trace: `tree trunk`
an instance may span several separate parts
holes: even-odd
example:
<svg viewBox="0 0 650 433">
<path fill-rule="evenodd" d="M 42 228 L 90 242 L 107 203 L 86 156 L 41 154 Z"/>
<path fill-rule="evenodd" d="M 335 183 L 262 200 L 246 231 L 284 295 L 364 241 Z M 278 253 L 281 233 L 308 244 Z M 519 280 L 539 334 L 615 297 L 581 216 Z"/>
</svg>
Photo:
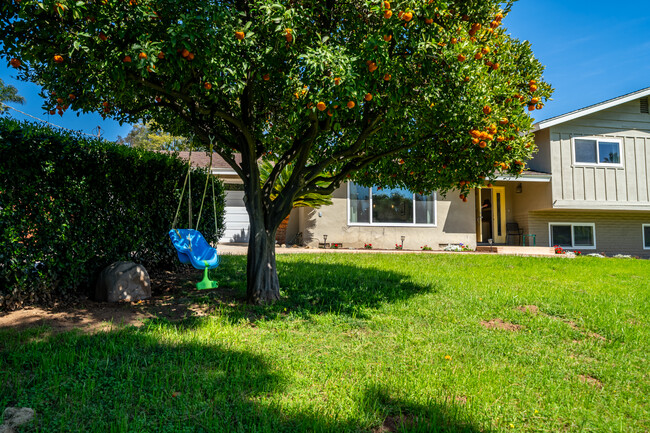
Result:
<svg viewBox="0 0 650 433">
<path fill-rule="evenodd" d="M 275 249 L 275 240 L 276 228 L 268 229 L 259 223 L 261 218 L 251 218 L 247 263 L 247 301 L 256 304 L 265 304 L 272 303 L 280 299 L 279 282 L 276 268 Z"/>
</svg>

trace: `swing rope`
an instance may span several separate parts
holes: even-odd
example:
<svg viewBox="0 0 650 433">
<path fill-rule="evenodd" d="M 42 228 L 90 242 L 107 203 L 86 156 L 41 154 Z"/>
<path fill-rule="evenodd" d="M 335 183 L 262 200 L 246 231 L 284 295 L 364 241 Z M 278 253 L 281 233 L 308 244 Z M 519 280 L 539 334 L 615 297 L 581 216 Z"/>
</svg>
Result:
<svg viewBox="0 0 650 433">
<path fill-rule="evenodd" d="M 210 155 L 209 172 L 204 185 L 204 189 L 200 207 L 199 214 L 197 220 L 196 229 L 199 230 L 199 224 L 201 219 L 202 211 L 207 190 L 209 180 L 212 176 L 212 172 L 213 150 L 213 144 L 211 139 L 210 144 Z M 213 195 L 213 202 L 214 200 L 214 193 Z"/>
<path fill-rule="evenodd" d="M 185 177 L 177 210 L 172 224 L 172 228 L 175 228 L 177 223 L 179 214 L 183 199 L 184 192 L 187 185 L 188 185 L 188 181 L 190 177 L 191 165 L 192 141 L 190 141 L 190 149 L 188 159 L 188 170 Z M 190 188 L 188 194 L 189 197 L 191 197 L 191 183 Z M 191 218 L 191 211 L 190 213 L 190 220 Z M 190 229 L 191 227 L 191 221 L 190 223 Z"/>
</svg>

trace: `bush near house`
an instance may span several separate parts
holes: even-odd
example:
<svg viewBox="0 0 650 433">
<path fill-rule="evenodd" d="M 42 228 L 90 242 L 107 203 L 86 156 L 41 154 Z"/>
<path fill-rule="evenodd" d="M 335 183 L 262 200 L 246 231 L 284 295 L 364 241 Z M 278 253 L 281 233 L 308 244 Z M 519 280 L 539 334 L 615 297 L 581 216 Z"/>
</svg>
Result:
<svg viewBox="0 0 650 433">
<path fill-rule="evenodd" d="M 41 303 L 64 298 L 90 286 L 99 271 L 114 261 L 131 260 L 152 268 L 171 265 L 175 260 L 175 253 L 167 234 L 172 224 L 187 166 L 184 162 L 173 156 L 131 148 L 113 143 L 64 133 L 33 124 L 2 118 L 0 124 L 0 261 L 0 309 L 14 308 L 27 303 Z M 216 241 L 223 231 L 224 195 L 222 182 L 215 182 L 218 227 L 215 231 L 212 203 L 206 198 L 200 229 L 209 241 Z M 195 222 L 207 172 L 197 170 L 192 174 L 193 213 Z M 180 219 L 182 227 L 188 223 L 187 205 L 182 205 Z"/>
</svg>

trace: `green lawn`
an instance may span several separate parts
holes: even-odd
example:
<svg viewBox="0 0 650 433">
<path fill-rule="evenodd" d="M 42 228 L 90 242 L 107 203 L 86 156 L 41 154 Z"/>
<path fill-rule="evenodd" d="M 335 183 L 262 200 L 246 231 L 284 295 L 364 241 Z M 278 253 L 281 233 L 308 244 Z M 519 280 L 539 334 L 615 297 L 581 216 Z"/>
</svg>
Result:
<svg viewBox="0 0 650 433">
<path fill-rule="evenodd" d="M 79 332 L 52 335 L 45 328 L 0 333 L 0 409 L 10 405 L 33 407 L 38 413 L 37 421 L 21 431 L 77 432 L 285 432 L 302 431 L 363 432 L 397 431 L 500 432 L 596 431 L 647 432 L 650 428 L 650 261 L 628 259 L 499 257 L 480 255 L 434 255 L 328 254 L 278 256 L 278 265 L 284 300 L 269 308 L 217 303 L 215 292 L 201 292 L 204 302 L 216 305 L 211 317 L 191 317 L 177 324 L 155 319 L 139 329 L 129 327 L 89 336 Z M 227 257 L 215 274 L 222 285 L 243 292 L 245 257 Z M 489 329 L 480 323 L 496 319 L 522 327 L 517 330 Z M 538 314 L 518 310 L 521 305 L 536 305 Z"/>
</svg>

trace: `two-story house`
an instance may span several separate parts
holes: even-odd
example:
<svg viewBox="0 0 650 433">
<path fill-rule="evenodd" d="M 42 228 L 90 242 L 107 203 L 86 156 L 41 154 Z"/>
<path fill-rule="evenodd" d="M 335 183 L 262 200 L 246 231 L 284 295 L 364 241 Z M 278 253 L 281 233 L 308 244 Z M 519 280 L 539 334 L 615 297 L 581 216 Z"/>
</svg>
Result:
<svg viewBox="0 0 650 433">
<path fill-rule="evenodd" d="M 303 241 L 314 246 L 327 236 L 327 243 L 343 243 L 345 247 L 361 247 L 368 242 L 377 248 L 392 248 L 404 238 L 404 248 L 417 249 L 426 244 L 437 250 L 449 244 L 461 243 L 474 247 L 491 239 L 494 244 L 522 244 L 522 236 L 513 235 L 519 230 L 526 235 L 526 245 L 549 246 L 559 245 L 571 250 L 650 256 L 650 115 L 648 111 L 649 88 L 642 90 L 534 124 L 535 138 L 539 151 L 527 165 L 527 170 L 518 178 L 498 178 L 491 188 L 476 189 L 465 203 L 458 199 L 456 194 L 423 196 L 402 190 L 381 190 L 377 188 L 365 188 L 349 183 L 334 193 L 334 205 L 317 210 L 297 209 L 289 234 L 301 231 Z"/>
<path fill-rule="evenodd" d="M 452 191 L 444 197 L 436 193 L 426 196 L 399 189 L 368 188 L 349 183 L 335 191 L 332 205 L 318 209 L 298 208 L 292 212 L 286 239 L 315 247 L 323 243 L 342 243 L 344 247 L 362 247 L 366 244 L 389 249 L 403 243 L 405 249 L 420 249 L 424 244 L 438 250 L 450 244 L 462 243 L 474 248 L 491 240 L 493 244 L 527 245 L 548 246 L 559 245 L 570 250 L 628 254 L 650 258 L 650 117 L 648 106 L 649 88 L 536 123 L 533 129 L 539 150 L 519 178 L 500 177 L 488 188 L 475 189 L 465 203 Z M 226 217 L 227 233 L 224 242 L 247 242 L 246 215 L 243 205 L 243 193 L 227 167 L 212 170 L 230 184 Z"/>
</svg>

